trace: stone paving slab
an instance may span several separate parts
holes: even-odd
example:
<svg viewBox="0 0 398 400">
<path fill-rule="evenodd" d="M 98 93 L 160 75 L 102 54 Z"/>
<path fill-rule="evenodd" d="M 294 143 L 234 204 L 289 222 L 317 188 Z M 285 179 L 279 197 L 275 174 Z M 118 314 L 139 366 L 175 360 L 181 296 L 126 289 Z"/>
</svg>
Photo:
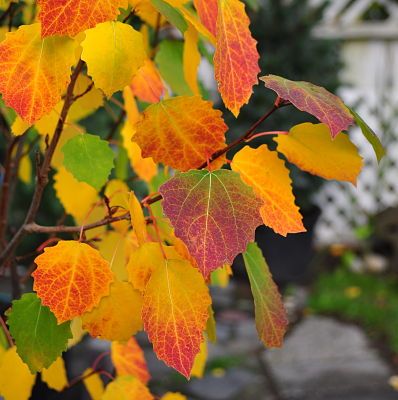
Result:
<svg viewBox="0 0 398 400">
<path fill-rule="evenodd" d="M 315 316 L 310 316 L 300 323 L 286 340 L 283 349 L 265 351 L 263 356 L 274 375 L 284 399 L 293 400 L 361 400 L 365 399 L 374 400 L 383 400 L 398 399 L 398 393 L 388 386 L 388 380 L 392 373 L 389 367 L 381 358 L 376 350 L 372 348 L 369 341 L 363 332 L 358 327 L 341 323 L 330 318 Z"/>
</svg>

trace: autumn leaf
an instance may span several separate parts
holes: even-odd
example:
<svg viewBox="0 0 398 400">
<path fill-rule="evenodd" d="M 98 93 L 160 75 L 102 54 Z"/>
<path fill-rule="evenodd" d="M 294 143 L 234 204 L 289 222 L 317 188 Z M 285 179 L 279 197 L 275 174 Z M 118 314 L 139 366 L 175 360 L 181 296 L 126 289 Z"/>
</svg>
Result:
<svg viewBox="0 0 398 400">
<path fill-rule="evenodd" d="M 102 400 L 102 398 L 104 391 L 104 385 L 102 380 L 98 373 L 94 373 L 94 372 L 90 367 L 83 372 L 82 376 L 84 377 L 83 382 L 85 388 L 89 394 L 91 399 L 92 400 Z"/>
<path fill-rule="evenodd" d="M 195 170 L 184 173 L 180 173 L 161 186 L 159 190 L 163 197 L 163 207 L 165 215 L 169 218 L 175 230 L 176 236 L 183 240 L 191 254 L 196 260 L 203 275 L 207 277 L 211 271 L 225 264 L 232 264 L 235 256 L 246 249 L 248 242 L 254 240 L 254 233 L 257 226 L 261 224 L 259 209 L 262 202 L 256 198 L 252 189 L 242 182 L 238 174 L 228 170 L 217 170 L 212 172 Z"/>
<path fill-rule="evenodd" d="M 201 274 L 185 260 L 163 260 L 152 274 L 145 290 L 142 316 L 145 330 L 154 348 L 156 355 L 168 365 L 174 368 L 188 379 L 196 356 L 199 352 L 208 316 L 208 310 L 211 300 L 207 287 Z"/>
<path fill-rule="evenodd" d="M 175 392 L 168 392 L 160 399 L 163 400 L 187 400 L 186 396 L 183 395 L 179 393 Z"/>
<path fill-rule="evenodd" d="M 164 40 L 159 44 L 159 48 L 156 54 L 155 59 L 156 64 L 163 79 L 166 81 L 174 96 L 183 95 L 192 95 L 192 92 L 184 78 L 183 65 L 183 43 L 178 41 Z"/>
<path fill-rule="evenodd" d="M 157 162 L 162 162 L 167 165 L 182 171 L 197 167 L 215 152 L 225 147 L 225 133 L 227 128 L 221 116 L 221 112 L 212 108 L 211 103 L 203 100 L 198 96 L 179 96 L 151 105 L 143 113 L 142 118 L 137 124 L 134 139 L 141 148 L 143 157 L 151 157 Z"/>
<path fill-rule="evenodd" d="M 249 28 L 250 21 L 245 11 L 245 7 L 243 2 L 239 0 L 220 0 L 217 19 L 217 42 L 214 58 L 215 76 L 221 96 L 227 108 L 237 117 L 242 106 L 247 103 L 252 93 L 252 88 L 258 81 L 257 76 L 260 70 L 258 64 L 259 56 L 256 47 L 256 42 L 252 37 Z"/>
<path fill-rule="evenodd" d="M 350 182 L 355 185 L 363 164 L 363 161 L 359 154 L 357 149 L 346 134 L 341 134 L 333 139 L 330 136 L 330 131 L 327 125 L 321 124 L 304 123 L 294 127 L 290 130 L 289 135 L 281 135 L 274 139 L 278 145 L 277 150 L 284 154 L 288 161 L 296 165 L 301 169 L 324 178 Z"/>
<path fill-rule="evenodd" d="M 15 345 L 6 351 L 2 358 L 0 365 L 0 396 L 4 396 L 4 400 L 29 400 L 36 376 L 30 373 L 28 366 L 23 362 L 17 353 Z"/>
<path fill-rule="evenodd" d="M 83 51 L 81 57 L 87 64 L 88 69 L 88 73 L 92 78 L 97 88 L 101 88 L 109 98 L 115 92 L 122 89 L 131 83 L 133 77 L 144 63 L 147 57 L 145 51 L 142 34 L 131 27 L 130 25 L 119 22 L 104 22 L 85 32 L 86 36 L 85 40 L 81 44 Z M 102 46 L 97 46 L 99 42 Z"/>
<path fill-rule="evenodd" d="M 58 325 L 55 317 L 48 307 L 42 305 L 40 300 L 35 293 L 26 293 L 18 300 L 13 301 L 11 311 L 7 313 L 8 318 L 7 323 L 16 344 L 17 351 L 22 360 L 27 364 L 31 372 L 35 373 L 40 371 L 44 368 L 48 368 L 67 348 L 68 341 L 72 336 L 69 322 Z"/>
<path fill-rule="evenodd" d="M 143 212 L 141 204 L 138 200 L 134 193 L 135 192 L 130 192 L 129 197 L 129 209 L 133 230 L 137 236 L 138 244 L 142 245 L 147 241 L 147 237 L 146 222 Z"/>
<path fill-rule="evenodd" d="M 165 92 L 165 87 L 161 78 L 160 74 L 157 69 L 155 64 L 149 59 L 147 59 L 142 67 L 141 67 L 133 78 L 130 86 L 135 96 L 142 101 L 150 103 L 155 103 L 161 100 Z"/>
<path fill-rule="evenodd" d="M 110 294 L 101 299 L 97 307 L 87 313 L 82 314 L 83 328 L 89 332 L 92 337 L 108 340 L 113 340 L 126 341 L 134 334 L 142 329 L 141 313 L 142 305 L 142 297 L 139 292 L 135 290 L 129 282 L 116 282 L 111 283 L 110 290 Z"/>
<path fill-rule="evenodd" d="M 91 135 L 86 133 L 73 137 L 61 148 L 64 155 L 64 165 L 69 172 L 71 172 L 78 181 L 87 183 L 98 190 L 105 184 L 114 165 L 114 154 L 107 141 L 101 139 L 95 135 Z"/>
<path fill-rule="evenodd" d="M 80 32 L 93 27 L 99 23 L 115 19 L 119 13 L 119 8 L 127 8 L 127 0 L 95 0 L 88 2 L 84 0 L 37 0 L 40 7 L 39 18 L 42 24 L 42 36 L 63 35 L 74 36 Z"/>
<path fill-rule="evenodd" d="M 44 305 L 49 307 L 56 317 L 59 324 L 89 311 L 98 304 L 101 298 L 109 293 L 109 287 L 113 279 L 108 262 L 102 258 L 98 251 L 86 244 L 75 241 L 59 241 L 55 247 L 46 247 L 43 254 L 39 255 L 35 260 L 38 268 L 33 272 L 34 282 L 34 289 Z"/>
<path fill-rule="evenodd" d="M 377 135 L 361 117 L 358 113 L 356 113 L 351 107 L 347 107 L 350 111 L 354 118 L 356 123 L 360 128 L 363 134 L 368 141 L 372 146 L 376 155 L 378 161 L 379 163 L 385 154 L 385 150 Z"/>
<path fill-rule="evenodd" d="M 159 242 L 146 242 L 136 249 L 132 250 L 127 268 L 129 278 L 129 282 L 131 282 L 134 288 L 143 292 L 153 272 L 158 266 L 163 264 L 163 254 Z M 163 246 L 163 250 L 168 258 L 173 259 L 182 259 L 182 258 L 173 246 Z"/>
<path fill-rule="evenodd" d="M 321 87 L 308 82 L 297 81 L 293 81 L 274 75 L 268 75 L 259 78 L 264 82 L 266 87 L 273 90 L 283 99 L 289 101 L 300 110 L 308 113 L 314 116 L 319 120 L 329 126 L 331 134 L 333 138 L 342 131 L 347 129 L 355 121 L 348 108 L 344 104 L 340 98 Z"/>
<path fill-rule="evenodd" d="M 159 13 L 163 15 L 169 22 L 181 31 L 181 33 L 184 33 L 188 27 L 188 25 L 178 8 L 171 4 L 167 1 L 161 0 L 150 0 Z"/>
<path fill-rule="evenodd" d="M 185 80 L 189 86 L 193 94 L 200 95 L 200 91 L 197 77 L 199 65 L 201 60 L 201 56 L 198 48 L 199 40 L 199 35 L 197 31 L 193 26 L 194 25 L 189 24 L 188 28 L 184 34 L 184 47 L 183 60 L 184 76 Z"/>
<path fill-rule="evenodd" d="M 69 172 L 63 167 L 54 175 L 54 187 L 57 197 L 63 205 L 65 211 L 72 216 L 78 221 L 85 219 L 94 204 L 98 199 L 97 191 L 91 186 L 84 182 L 80 182 Z M 79 196 L 75 195 L 79 192 Z"/>
<path fill-rule="evenodd" d="M 75 43 L 72 39 L 65 37 L 54 37 L 41 39 L 40 32 L 40 24 L 34 24 L 20 26 L 17 31 L 8 33 L 5 40 L 0 43 L 0 92 L 6 105 L 13 108 L 28 125 L 33 123 L 52 110 L 60 100 L 70 81 L 71 68 L 75 61 Z"/>
<path fill-rule="evenodd" d="M 150 181 L 157 173 L 157 166 L 151 157 L 142 158 L 142 153 L 141 149 L 138 144 L 131 140 L 135 134 L 135 130 L 128 121 L 126 121 L 121 131 L 121 135 L 123 139 L 123 145 L 127 152 L 129 158 L 130 164 L 132 168 L 139 178 L 146 182 L 150 182 Z"/>
<path fill-rule="evenodd" d="M 283 339 L 288 323 L 286 314 L 282 300 L 277 287 L 273 281 L 271 274 L 261 251 L 256 243 L 250 243 L 247 250 L 243 255 L 246 268 L 249 277 L 252 293 L 254 298 L 256 327 L 259 337 L 267 347 L 281 347 L 283 343 Z"/>
<path fill-rule="evenodd" d="M 42 381 L 46 383 L 48 387 L 52 389 L 60 392 L 65 389 L 68 383 L 65 365 L 64 361 L 62 357 L 58 357 L 51 365 L 49 368 L 42 370 L 41 375 Z"/>
<path fill-rule="evenodd" d="M 218 8 L 218 0 L 194 0 L 194 5 L 198 13 L 200 20 L 215 37 L 217 33 L 217 27 L 216 29 L 217 24 Z"/>
<path fill-rule="evenodd" d="M 191 375 L 193 377 L 202 378 L 204 374 L 207 359 L 208 353 L 207 342 L 205 338 L 201 343 L 200 348 L 200 352 L 196 355 L 193 367 L 192 366 Z"/>
<path fill-rule="evenodd" d="M 115 342 L 111 343 L 111 358 L 116 370 L 118 376 L 130 375 L 135 377 L 145 384 L 150 380 L 150 375 L 146 363 L 143 352 L 135 338 L 131 337 L 126 344 Z"/>
<path fill-rule="evenodd" d="M 118 377 L 113 381 L 107 385 L 106 389 L 101 399 L 102 400 L 130 400 L 134 399 L 145 400 L 154 400 L 153 396 L 151 395 L 149 391 L 140 380 L 131 376 L 126 375 Z"/>
<path fill-rule="evenodd" d="M 260 211 L 264 224 L 272 228 L 275 232 L 285 236 L 289 233 L 297 233 L 305 231 L 299 209 L 295 204 L 295 199 L 292 190 L 292 183 L 284 161 L 278 157 L 277 153 L 269 150 L 265 144 L 255 149 L 246 146 L 235 155 L 231 164 L 231 168 L 235 171 L 239 173 L 243 181 L 254 189 L 254 191 L 263 202 Z"/>
</svg>

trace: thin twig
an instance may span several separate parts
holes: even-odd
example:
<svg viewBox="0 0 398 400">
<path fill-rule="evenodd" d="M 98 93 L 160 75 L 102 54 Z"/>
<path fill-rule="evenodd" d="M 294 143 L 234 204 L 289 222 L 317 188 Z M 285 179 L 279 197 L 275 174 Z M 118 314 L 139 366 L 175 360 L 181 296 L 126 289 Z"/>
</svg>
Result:
<svg viewBox="0 0 398 400">
<path fill-rule="evenodd" d="M 16 137 L 14 137 L 8 147 L 4 164 L 4 168 L 5 172 L 1 191 L 0 210 L 0 248 L 3 248 L 4 241 L 6 228 L 7 224 L 10 193 L 10 189 L 13 172 L 13 153 L 15 147 L 21 139 L 21 135 Z"/>
<path fill-rule="evenodd" d="M 94 86 L 94 82 L 91 82 L 83 92 L 73 97 L 73 102 L 74 102 L 80 98 L 84 96 L 92 90 Z"/>
<path fill-rule="evenodd" d="M 113 139 L 114 136 L 118 129 L 120 125 L 123 121 L 126 114 L 126 110 L 122 109 L 117 119 L 112 126 L 107 136 L 106 140 L 110 140 Z"/>
<path fill-rule="evenodd" d="M 14 345 L 13 340 L 11 336 L 4 320 L 0 314 L 0 324 L 5 334 L 7 339 L 10 346 L 11 348 Z"/>
<path fill-rule="evenodd" d="M 102 218 L 104 219 L 90 224 L 79 226 L 66 226 L 62 225 L 58 226 L 44 226 L 33 223 L 26 224 L 24 227 L 24 231 L 27 233 L 80 233 L 81 231 L 85 231 L 97 228 L 98 227 L 108 225 L 119 221 L 126 220 L 130 220 L 130 216 L 129 212 L 119 216 Z"/>
</svg>

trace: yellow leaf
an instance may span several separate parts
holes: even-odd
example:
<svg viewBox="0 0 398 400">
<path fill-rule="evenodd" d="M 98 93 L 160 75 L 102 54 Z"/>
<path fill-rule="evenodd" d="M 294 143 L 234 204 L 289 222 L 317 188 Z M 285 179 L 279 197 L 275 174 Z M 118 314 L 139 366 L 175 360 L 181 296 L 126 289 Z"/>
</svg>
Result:
<svg viewBox="0 0 398 400">
<path fill-rule="evenodd" d="M 110 264 L 111 268 L 113 272 L 116 276 L 119 281 L 127 281 L 127 272 L 126 267 L 129 255 L 133 248 L 131 248 L 130 244 L 126 239 L 126 235 L 117 231 L 107 231 L 102 237 L 100 242 L 98 242 L 97 246 L 101 254 Z"/>
<path fill-rule="evenodd" d="M 64 361 L 62 357 L 58 357 L 49 368 L 43 369 L 41 373 L 41 377 L 43 382 L 47 383 L 48 387 L 57 391 L 62 391 L 68 384 L 65 366 Z"/>
<path fill-rule="evenodd" d="M 48 306 L 57 318 L 58 323 L 62 323 L 93 309 L 99 302 L 102 297 L 109 294 L 109 287 L 113 279 L 109 264 L 98 252 L 87 244 L 75 241 L 60 241 L 54 246 L 45 248 L 43 253 L 34 260 L 38 267 L 32 274 L 34 281 L 33 288 L 44 305 Z"/>
<path fill-rule="evenodd" d="M 142 297 L 138 291 L 134 290 L 131 284 L 127 282 L 116 282 L 112 283 L 109 296 L 103 297 L 98 305 L 91 311 L 82 315 L 83 328 L 87 330 L 92 337 L 110 340 L 126 341 L 134 334 L 142 329 L 141 313 L 142 305 Z"/>
<path fill-rule="evenodd" d="M 95 27 L 86 31 L 86 38 L 82 43 L 83 51 L 81 57 L 87 64 L 89 74 L 93 79 L 97 88 L 101 88 L 108 97 L 118 90 L 122 90 L 125 86 L 129 85 L 134 75 L 143 64 L 147 57 L 145 52 L 143 40 L 141 33 L 135 30 L 129 25 L 119 22 L 110 21 L 99 24 Z"/>
<path fill-rule="evenodd" d="M 231 164 L 231 168 L 235 171 L 239 173 L 243 181 L 253 188 L 257 195 L 264 203 L 260 210 L 264 224 L 272 228 L 275 232 L 285 236 L 289 233 L 296 233 L 305 231 L 299 209 L 295 204 L 295 199 L 293 194 L 289 172 L 286 167 L 284 161 L 279 158 L 276 152 L 269 150 L 265 144 L 255 149 L 246 146 L 235 155 Z"/>
<path fill-rule="evenodd" d="M 89 115 L 98 108 L 103 105 L 103 95 L 99 89 L 94 87 L 83 96 L 78 98 L 72 105 L 68 113 L 68 120 L 73 121 L 77 121 Z M 88 76 L 80 74 L 76 82 L 74 89 L 74 95 L 79 96 L 89 88 L 92 83 L 92 81 Z"/>
<path fill-rule="evenodd" d="M 158 21 L 158 15 L 159 15 L 157 11 L 152 4 L 150 0 L 128 0 L 134 10 L 134 13 L 139 16 L 141 20 L 145 22 L 153 28 L 156 28 Z M 166 21 L 162 15 L 159 22 L 159 27 L 163 26 Z"/>
<path fill-rule="evenodd" d="M 354 186 L 363 164 L 363 159 L 359 156 L 358 151 L 354 144 L 350 141 L 349 136 L 343 133 L 338 134 L 334 139 L 331 138 L 330 131 L 326 124 L 321 124 L 303 123 L 292 128 L 288 135 L 281 135 L 274 139 L 278 145 L 278 151 L 284 154 L 288 161 L 296 165 L 303 170 L 327 179 L 333 179 L 352 182 Z"/>
<path fill-rule="evenodd" d="M 4 400 L 28 400 L 30 396 L 35 380 L 36 376 L 31 374 L 27 365 L 23 363 L 16 351 L 16 347 L 14 346 L 7 350 L 3 357 L 0 367 L 0 395 L 4 397 Z"/>
<path fill-rule="evenodd" d="M 85 377 L 83 380 L 84 385 L 90 396 L 92 400 L 101 400 L 104 392 L 104 385 L 98 373 L 93 373 L 93 371 L 90 367 L 83 372 L 82 376 Z"/>
<path fill-rule="evenodd" d="M 129 189 L 126 183 L 121 180 L 113 179 L 107 183 L 105 190 L 105 196 L 109 199 L 111 207 L 120 207 L 112 216 L 120 216 L 124 214 L 128 211 L 129 207 L 128 197 Z M 126 220 L 122 220 L 112 224 L 113 228 L 115 228 L 119 233 L 125 234 L 130 226 L 130 222 Z"/>
<path fill-rule="evenodd" d="M 231 266 L 226 264 L 221 268 L 219 268 L 215 270 L 211 273 L 211 284 L 223 288 L 227 287 L 229 283 L 230 276 L 232 275 L 232 271 Z"/>
<path fill-rule="evenodd" d="M 139 379 L 142 383 L 146 384 L 150 378 L 143 352 L 135 338 L 131 337 L 126 344 L 115 342 L 111 343 L 111 358 L 117 373 L 119 376 L 126 375 L 130 375 Z"/>
<path fill-rule="evenodd" d="M 131 87 L 130 86 L 126 86 L 123 90 L 123 96 L 126 113 L 128 121 L 131 125 L 131 135 L 129 138 L 130 141 L 133 135 L 134 136 L 135 132 L 135 128 L 134 128 L 136 124 L 140 118 L 140 113 L 134 96 L 135 96 Z"/>
<path fill-rule="evenodd" d="M 150 182 L 157 174 L 157 166 L 151 157 L 143 158 L 141 150 L 137 143 L 132 141 L 135 131 L 127 120 L 122 129 L 121 134 L 123 138 L 123 144 L 127 152 L 130 162 L 132 168 L 139 178 L 146 182 Z"/>
<path fill-rule="evenodd" d="M 125 375 L 127 376 L 121 376 L 117 378 L 109 384 L 107 386 L 104 394 L 101 400 L 153 400 L 153 396 L 152 396 L 147 388 L 142 384 L 140 380 L 131 376 Z"/>
<path fill-rule="evenodd" d="M 160 399 L 163 400 L 187 400 L 186 396 L 183 395 L 179 393 L 176 393 L 168 392 Z"/>
<path fill-rule="evenodd" d="M 201 60 L 201 56 L 198 49 L 198 45 L 199 35 L 196 29 L 189 23 L 188 28 L 184 34 L 184 40 L 183 65 L 184 77 L 193 94 L 199 95 L 200 93 L 197 76 L 198 72 L 199 65 Z"/>
<path fill-rule="evenodd" d="M 73 216 L 76 220 L 81 220 L 85 218 L 98 198 L 96 190 L 91 186 L 84 182 L 80 182 L 75 179 L 72 174 L 63 167 L 61 167 L 54 177 L 54 187 L 57 197 L 61 202 L 66 212 Z"/>
<path fill-rule="evenodd" d="M 129 280 L 135 289 L 142 291 L 144 291 L 148 281 L 150 278 L 154 270 L 164 263 L 163 255 L 159 243 L 155 242 L 147 242 L 142 245 L 131 253 L 127 268 Z M 173 246 L 163 246 L 163 249 L 169 259 L 182 259 Z"/>
<path fill-rule="evenodd" d="M 82 325 L 82 321 L 80 317 L 75 317 L 77 318 L 72 319 L 70 327 L 72 332 L 72 338 L 68 340 L 68 348 L 72 347 L 81 341 L 86 332 L 83 330 Z"/>
<path fill-rule="evenodd" d="M 61 136 L 55 150 L 51 161 L 51 165 L 55 168 L 62 169 L 64 164 L 64 156 L 62 148 L 69 140 L 78 135 L 82 133 L 78 126 L 73 125 L 69 125 L 64 128 Z M 42 142 L 44 148 L 44 139 Z M 51 135 L 52 135 L 53 130 L 52 128 Z"/>
<path fill-rule="evenodd" d="M 142 316 L 144 327 L 153 346 L 156 355 L 168 365 L 174 368 L 188 379 L 196 356 L 199 353 L 204 331 L 208 317 L 208 310 L 211 300 L 208 289 L 200 272 L 185 260 L 163 260 L 155 269 L 145 289 Z"/>
<path fill-rule="evenodd" d="M 207 358 L 208 354 L 207 343 L 206 339 L 204 339 L 201 344 L 200 347 L 200 352 L 196 355 L 195 359 L 194 364 L 191 371 L 191 376 L 199 378 L 202 378 L 204 374 Z"/>
<path fill-rule="evenodd" d="M 129 203 L 129 208 L 131 219 L 131 223 L 139 244 L 140 245 L 144 244 L 147 240 L 146 222 L 142 207 L 140 203 L 134 193 L 135 192 L 130 192 Z"/>
<path fill-rule="evenodd" d="M 76 43 L 70 38 L 63 36 L 57 36 L 45 38 L 41 37 L 41 24 L 21 25 L 17 31 L 8 33 L 5 40 L 0 43 L 0 92 L 6 105 L 12 107 L 22 118 L 25 122 L 32 124 L 53 109 L 60 100 L 70 80 L 71 67 L 75 62 L 75 51 Z"/>
<path fill-rule="evenodd" d="M 17 116 L 11 126 L 11 130 L 15 137 L 16 136 L 20 136 L 26 132 L 26 130 L 32 125 L 22 120 L 22 118 L 17 115 Z"/>
<path fill-rule="evenodd" d="M 206 326 L 206 333 L 207 337 L 210 342 L 215 343 L 217 340 L 216 327 L 216 323 L 214 315 L 214 311 L 211 305 L 209 307 L 208 313 L 209 315 Z"/>
</svg>

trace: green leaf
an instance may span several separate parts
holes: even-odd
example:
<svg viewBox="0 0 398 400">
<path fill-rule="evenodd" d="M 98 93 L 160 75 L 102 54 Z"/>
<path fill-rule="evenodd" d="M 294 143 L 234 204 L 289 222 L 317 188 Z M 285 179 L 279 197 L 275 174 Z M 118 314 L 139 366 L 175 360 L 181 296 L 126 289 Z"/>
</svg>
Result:
<svg viewBox="0 0 398 400">
<path fill-rule="evenodd" d="M 113 167 L 114 154 L 107 141 L 100 139 L 97 135 L 83 134 L 74 137 L 67 142 L 62 148 L 64 155 L 64 165 L 68 171 L 72 173 L 75 178 L 79 181 L 86 182 L 98 190 L 105 184 Z"/>
<path fill-rule="evenodd" d="M 31 372 L 35 373 L 49 367 L 61 354 L 67 347 L 68 339 L 72 338 L 72 334 L 69 321 L 62 324 L 58 325 L 55 317 L 48 307 L 42 305 L 40 300 L 35 293 L 28 293 L 23 295 L 20 299 L 12 302 L 12 309 L 7 314 L 8 319 L 7 322 L 11 334 L 15 341 L 18 354 L 21 358 L 28 366 Z"/>
<path fill-rule="evenodd" d="M 0 347 L 6 350 L 8 349 L 9 345 L 6 335 L 2 327 L 0 325 Z"/>
<path fill-rule="evenodd" d="M 175 95 L 191 95 L 193 94 L 183 77 L 184 76 L 183 67 L 183 43 L 169 40 L 165 40 L 159 45 L 159 49 L 155 57 L 155 61 L 162 77 L 168 84 Z"/>
<path fill-rule="evenodd" d="M 176 27 L 183 33 L 187 30 L 188 26 L 184 18 L 178 10 L 173 7 L 169 4 L 162 0 L 151 0 L 153 5 L 170 23 Z"/>
<path fill-rule="evenodd" d="M 250 243 L 246 251 L 243 255 L 244 260 L 249 279 L 252 292 L 254 298 L 256 327 L 260 338 L 267 347 L 281 347 L 283 343 L 283 339 L 288 323 L 285 310 L 277 287 L 273 280 L 267 264 L 260 249 L 256 243 Z"/>
<path fill-rule="evenodd" d="M 377 159 L 379 163 L 385 154 L 385 150 L 378 137 L 376 134 L 358 114 L 351 108 L 347 106 L 351 113 L 354 117 L 356 123 L 361 129 L 363 134 L 373 148 Z"/>
</svg>

